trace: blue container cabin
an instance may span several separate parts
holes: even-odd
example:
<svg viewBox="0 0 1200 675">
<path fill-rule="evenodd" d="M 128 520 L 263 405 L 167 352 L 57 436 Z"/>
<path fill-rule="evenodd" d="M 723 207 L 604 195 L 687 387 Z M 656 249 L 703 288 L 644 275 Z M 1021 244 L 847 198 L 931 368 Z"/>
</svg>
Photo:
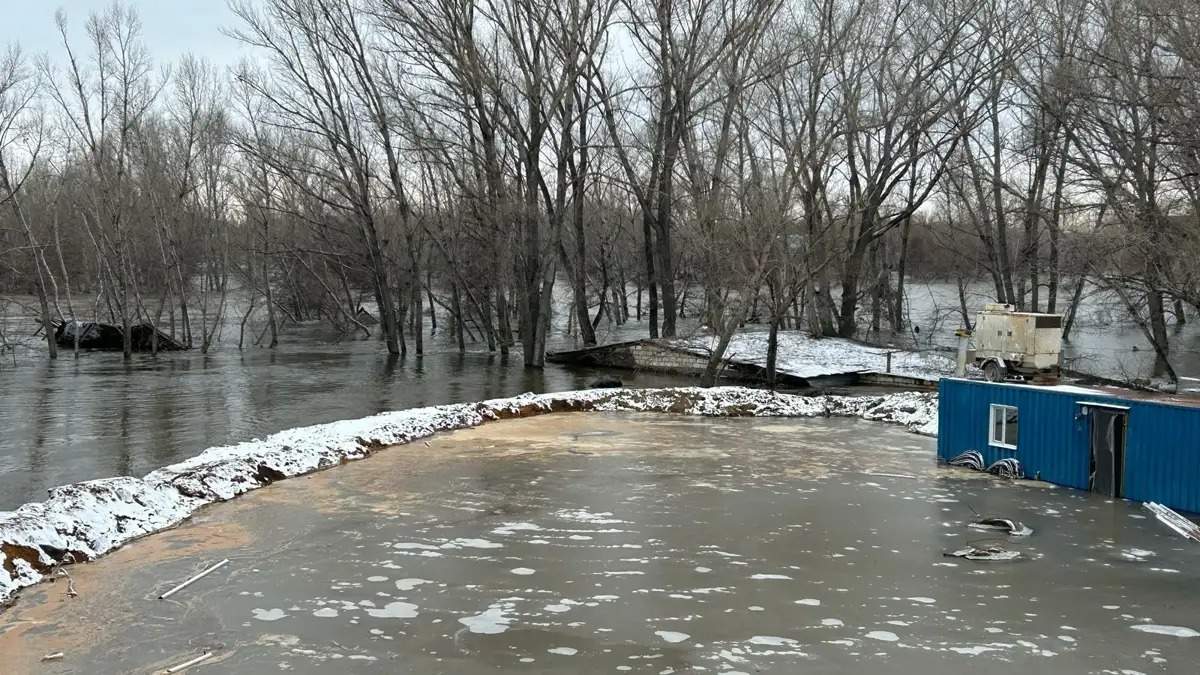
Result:
<svg viewBox="0 0 1200 675">
<path fill-rule="evenodd" d="M 1017 458 L 1026 477 L 1135 501 L 1154 501 L 1182 511 L 1200 512 L 1200 408 L 1160 401 L 1134 398 L 1104 390 L 1070 386 L 1040 386 L 947 378 L 939 382 L 938 458 L 944 461 L 970 449 L 981 453 L 987 466 L 1002 458 Z"/>
</svg>

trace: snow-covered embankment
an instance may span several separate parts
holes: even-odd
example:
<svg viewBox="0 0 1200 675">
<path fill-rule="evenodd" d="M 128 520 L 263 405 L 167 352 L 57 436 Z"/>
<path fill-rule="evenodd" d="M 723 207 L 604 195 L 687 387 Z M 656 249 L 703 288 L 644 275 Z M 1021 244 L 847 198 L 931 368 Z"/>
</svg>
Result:
<svg viewBox="0 0 1200 675">
<path fill-rule="evenodd" d="M 709 388 L 594 390 L 534 395 L 389 412 L 365 418 L 287 430 L 259 440 L 211 448 L 186 461 L 154 471 L 143 478 L 125 477 L 101 479 L 55 488 L 44 502 L 26 504 L 11 512 L 0 512 L 0 607 L 19 589 L 48 577 L 60 564 L 90 560 L 141 536 L 174 526 L 204 505 L 229 499 L 269 483 L 365 457 L 384 447 L 409 443 L 442 431 L 472 427 L 493 420 L 569 411 L 664 412 L 702 416 L 746 416 L 791 417 L 840 416 L 903 424 L 917 434 L 935 435 L 937 426 L 936 394 L 900 393 L 881 396 L 846 397 L 830 396 L 804 397 L 737 387 Z"/>
</svg>

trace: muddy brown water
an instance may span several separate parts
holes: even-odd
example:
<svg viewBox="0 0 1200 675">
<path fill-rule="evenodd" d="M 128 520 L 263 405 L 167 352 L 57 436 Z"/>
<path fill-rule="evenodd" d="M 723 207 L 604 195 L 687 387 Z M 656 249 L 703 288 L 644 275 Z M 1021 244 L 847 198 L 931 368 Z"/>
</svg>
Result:
<svg viewBox="0 0 1200 675">
<path fill-rule="evenodd" d="M 647 414 L 560 414 L 491 424 L 380 452 L 368 460 L 277 484 L 203 511 L 179 528 L 140 540 L 95 563 L 71 568 L 80 597 L 67 599 L 63 581 L 27 589 L 0 621 L 4 673 L 150 673 L 210 651 L 213 656 L 188 673 L 352 673 L 619 672 L 832 673 L 1193 672 L 1200 659 L 1200 639 L 1142 631 L 1200 629 L 1199 548 L 1165 530 L 1135 506 L 1036 483 L 1015 483 L 933 465 L 933 441 L 894 427 L 854 420 L 709 419 Z M 942 556 L 967 542 L 1005 539 L 965 527 L 975 512 L 1016 518 L 1035 529 L 1031 537 L 1004 541 L 1024 555 L 1015 563 L 976 563 Z M 224 556 L 233 562 L 164 602 L 156 595 Z M 42 655 L 62 651 L 63 661 L 42 664 Z"/>
</svg>

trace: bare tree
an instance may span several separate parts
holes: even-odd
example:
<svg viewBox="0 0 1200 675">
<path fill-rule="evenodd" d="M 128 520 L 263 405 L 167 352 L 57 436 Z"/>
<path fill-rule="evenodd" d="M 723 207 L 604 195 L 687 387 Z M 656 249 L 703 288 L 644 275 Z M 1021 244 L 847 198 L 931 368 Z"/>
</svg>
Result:
<svg viewBox="0 0 1200 675">
<path fill-rule="evenodd" d="M 135 315 L 138 273 L 130 222 L 133 199 L 131 158 L 140 128 L 149 114 L 166 78 L 156 76 L 141 37 L 141 23 L 131 8 L 116 3 L 103 13 L 91 15 L 86 24 L 87 54 L 78 53 L 69 39 L 66 15 L 60 11 L 55 18 L 67 59 L 65 71 L 59 74 L 47 59 L 42 62 L 42 70 L 50 84 L 48 92 L 64 119 L 69 134 L 85 156 L 86 197 L 81 208 L 81 219 L 93 244 L 109 290 L 104 291 L 104 302 L 115 305 L 120 316 L 125 359 L 132 358 L 132 322 Z"/>
<path fill-rule="evenodd" d="M 37 295 L 40 309 L 40 320 L 50 359 L 57 359 L 57 347 L 49 306 L 47 277 L 51 274 L 45 259 L 43 244 L 38 241 L 22 203 L 21 189 L 38 161 L 43 146 L 44 128 L 41 112 L 37 107 L 40 94 L 41 81 L 29 65 L 18 47 L 12 46 L 0 56 L 0 206 L 7 205 L 15 224 L 20 226 L 35 269 Z M 19 152 L 23 157 L 27 170 L 20 172 L 15 157 Z M 0 253 L 4 243 L 0 239 Z"/>
</svg>

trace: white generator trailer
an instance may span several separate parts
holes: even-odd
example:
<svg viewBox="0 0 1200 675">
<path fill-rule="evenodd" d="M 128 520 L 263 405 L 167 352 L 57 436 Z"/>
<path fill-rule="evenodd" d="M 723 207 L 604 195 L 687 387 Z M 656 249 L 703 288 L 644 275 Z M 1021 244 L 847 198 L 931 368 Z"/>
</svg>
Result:
<svg viewBox="0 0 1200 675">
<path fill-rule="evenodd" d="M 986 304 L 982 312 L 977 315 L 974 330 L 962 339 L 970 336 L 973 348 L 962 349 L 962 364 L 973 363 L 982 370 L 987 380 L 997 382 L 1013 379 L 1021 379 L 1036 382 L 1055 382 L 1060 376 L 1063 315 L 1021 312 L 1017 312 L 1011 304 Z"/>
</svg>

